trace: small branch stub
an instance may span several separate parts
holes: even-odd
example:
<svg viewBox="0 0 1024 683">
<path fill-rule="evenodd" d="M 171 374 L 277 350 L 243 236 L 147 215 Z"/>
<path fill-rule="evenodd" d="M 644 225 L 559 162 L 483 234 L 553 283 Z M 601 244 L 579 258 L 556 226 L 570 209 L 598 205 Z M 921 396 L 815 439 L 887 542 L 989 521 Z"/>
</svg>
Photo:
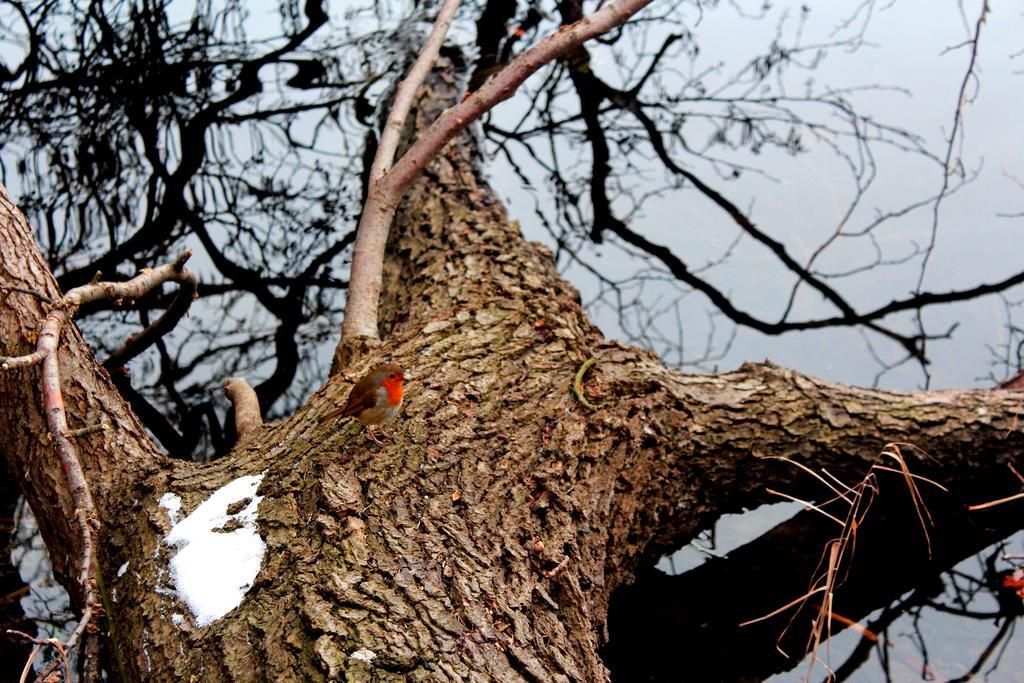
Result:
<svg viewBox="0 0 1024 683">
<path fill-rule="evenodd" d="M 224 385 L 225 393 L 233 405 L 236 431 L 240 440 L 261 428 L 263 423 L 258 397 L 254 389 L 244 378 L 233 377 L 225 380 Z"/>
</svg>

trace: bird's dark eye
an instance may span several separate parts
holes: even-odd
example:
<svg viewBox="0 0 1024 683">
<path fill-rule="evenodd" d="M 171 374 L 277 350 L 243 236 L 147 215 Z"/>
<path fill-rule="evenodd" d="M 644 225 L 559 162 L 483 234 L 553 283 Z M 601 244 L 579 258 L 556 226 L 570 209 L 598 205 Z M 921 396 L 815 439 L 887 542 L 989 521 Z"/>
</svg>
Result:
<svg viewBox="0 0 1024 683">
<path fill-rule="evenodd" d="M 390 379 L 394 379 L 396 374 L 392 373 L 388 375 Z"/>
</svg>

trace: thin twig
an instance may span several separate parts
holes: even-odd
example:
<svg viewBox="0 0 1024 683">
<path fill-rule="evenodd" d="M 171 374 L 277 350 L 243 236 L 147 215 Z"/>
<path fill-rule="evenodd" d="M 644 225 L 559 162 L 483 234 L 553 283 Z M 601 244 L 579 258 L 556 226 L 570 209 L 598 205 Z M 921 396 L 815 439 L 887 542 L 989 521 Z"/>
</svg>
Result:
<svg viewBox="0 0 1024 683">
<path fill-rule="evenodd" d="M 780 491 L 769 488 L 765 488 L 766 492 L 772 495 L 776 495 L 797 503 L 803 506 L 807 510 L 817 512 L 837 523 L 842 527 L 845 526 L 844 521 L 833 515 L 825 511 L 820 507 L 810 502 Z"/>
<path fill-rule="evenodd" d="M 68 432 L 73 438 L 79 438 L 103 431 L 111 429 L 110 423 L 102 422 Z"/>
<path fill-rule="evenodd" d="M 940 217 L 940 209 L 944 200 L 949 194 L 950 180 L 954 173 L 954 162 L 962 174 L 962 161 L 958 155 L 954 161 L 954 150 L 959 139 L 961 148 L 963 144 L 963 128 L 964 110 L 968 102 L 967 89 L 972 80 L 976 78 L 976 68 L 982 29 L 990 10 L 988 0 L 983 0 L 975 26 L 973 36 L 962 45 L 970 45 L 970 51 L 968 64 L 959 88 L 952 126 L 942 167 L 943 173 L 941 186 L 933 204 L 929 241 L 925 249 L 919 272 L 914 294 L 917 295 L 921 293 L 930 260 L 936 246 Z M 923 330 L 924 325 L 921 312 L 919 309 L 915 315 L 918 328 Z M 922 349 L 925 342 L 922 339 Z"/>
<path fill-rule="evenodd" d="M 797 502 L 839 523 L 842 529 L 838 537 L 827 542 L 810 588 L 804 595 L 765 615 L 743 622 L 740 626 L 752 624 L 796 608 L 788 623 L 777 639 L 776 650 L 788 657 L 781 647 L 781 642 L 801 611 L 808 605 L 816 609 L 805 649 L 808 660 L 808 669 L 804 680 L 811 680 L 815 666 L 820 663 L 829 671 L 829 681 L 835 676 L 827 662 L 818 655 L 822 643 L 832 638 L 832 619 L 859 629 L 853 622 L 837 615 L 834 609 L 835 592 L 843 579 L 841 572 L 849 570 L 852 555 L 855 550 L 857 533 L 866 518 L 877 488 L 876 469 L 901 475 L 911 495 L 931 556 L 931 546 L 927 527 L 934 522 L 916 485 L 915 480 L 926 482 L 946 491 L 944 487 L 933 480 L 911 473 L 901 449 L 912 450 L 925 457 L 931 457 L 928 453 L 909 443 L 888 443 L 881 452 L 882 456 L 890 457 L 897 461 L 899 468 L 873 464 L 865 476 L 854 486 L 849 486 L 823 469 L 824 478 L 796 461 L 785 457 L 773 458 L 795 465 L 812 476 L 837 496 L 828 502 L 844 501 L 848 506 L 844 520 L 823 510 L 822 507 L 787 494 L 768 489 L 768 493 L 781 496 Z M 819 592 L 823 594 L 821 603 L 811 604 L 808 599 Z M 846 493 L 827 481 L 825 477 L 839 485 Z"/>
<path fill-rule="evenodd" d="M 1020 499 L 1024 499 L 1024 492 L 1023 492 L 1003 498 L 990 501 L 983 503 L 968 506 L 967 509 L 973 511 L 987 508 L 1007 503 Z"/>
<path fill-rule="evenodd" d="M 571 387 L 574 394 L 583 406 L 591 410 L 597 410 L 599 406 L 591 402 L 586 397 L 582 385 L 583 379 L 587 372 L 596 362 L 595 358 L 590 358 L 582 364 L 576 373 Z"/>
<path fill-rule="evenodd" d="M 831 490 L 840 498 L 849 504 L 853 504 L 850 498 L 807 466 L 803 464 L 784 456 L 771 456 L 771 458 L 792 464 L 818 480 L 824 485 Z"/>
<path fill-rule="evenodd" d="M 758 617 L 739 623 L 738 626 L 743 627 L 764 621 L 784 612 L 793 607 L 806 601 L 810 596 L 825 591 L 825 586 L 820 586 L 809 591 L 803 595 L 768 613 Z"/>
<path fill-rule="evenodd" d="M 15 292 L 29 295 L 44 303 L 50 304 L 53 303 L 52 299 L 41 293 L 33 290 L 31 288 L 8 285 L 0 285 L 0 292 Z"/>
<path fill-rule="evenodd" d="M 29 658 L 26 662 L 20 677 L 19 679 L 19 683 L 25 683 L 26 680 L 35 659 L 43 647 L 39 644 L 35 644 Z"/>
</svg>

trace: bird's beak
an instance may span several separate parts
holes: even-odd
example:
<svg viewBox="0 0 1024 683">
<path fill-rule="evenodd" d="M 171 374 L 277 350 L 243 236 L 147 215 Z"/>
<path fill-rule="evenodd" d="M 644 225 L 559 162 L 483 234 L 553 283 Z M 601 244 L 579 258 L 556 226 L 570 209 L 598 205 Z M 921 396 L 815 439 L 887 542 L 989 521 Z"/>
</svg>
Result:
<svg viewBox="0 0 1024 683">
<path fill-rule="evenodd" d="M 412 381 L 412 376 L 408 371 L 404 371 L 403 374 L 403 381 L 406 382 Z"/>
</svg>

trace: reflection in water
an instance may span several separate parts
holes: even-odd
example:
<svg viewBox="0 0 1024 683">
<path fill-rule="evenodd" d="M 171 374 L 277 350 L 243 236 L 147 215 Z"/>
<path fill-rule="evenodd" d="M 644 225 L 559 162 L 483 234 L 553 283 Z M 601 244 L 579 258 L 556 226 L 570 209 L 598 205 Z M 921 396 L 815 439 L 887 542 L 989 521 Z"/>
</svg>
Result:
<svg viewBox="0 0 1024 683">
<path fill-rule="evenodd" d="M 18 572 L 27 589 L 19 601 L 25 618 L 35 623 L 34 637 L 44 639 L 53 637 L 63 641 L 69 637 L 77 625 L 76 615 L 71 608 L 69 595 L 54 577 L 48 552 L 31 509 L 24 498 L 19 497 L 15 507 L 14 526 L 9 545 L 4 551 L 8 554 L 10 563 Z M 37 671 L 41 670 L 53 653 L 47 652 L 35 660 L 34 665 Z M 75 670 L 76 655 L 73 651 L 70 661 L 71 669 Z M 4 665 L 14 666 L 13 662 Z"/>
<path fill-rule="evenodd" d="M 792 517 L 802 510 L 803 506 L 790 502 L 785 502 L 760 506 L 754 510 L 736 514 L 727 514 L 720 517 L 712 528 L 702 532 L 688 544 L 679 550 L 662 558 L 655 568 L 669 575 L 679 575 L 697 567 L 709 558 L 722 558 L 736 548 L 753 541 L 777 525 Z"/>
<path fill-rule="evenodd" d="M 1015 681 L 1024 669 L 1024 649 L 1015 633 L 1024 613 L 1024 598 L 1002 584 L 1024 558 L 1024 532 L 1017 532 L 958 564 L 940 577 L 934 592 L 918 589 L 905 593 L 885 607 L 876 610 L 857 622 L 863 627 L 846 629 L 829 640 L 829 659 L 838 679 L 866 683 L 879 680 L 879 670 L 891 681 L 959 681 L 974 678 L 991 681 Z M 777 682 L 794 680 L 794 673 L 770 677 Z M 794 667 L 793 673 L 807 670 L 809 657 Z"/>
<path fill-rule="evenodd" d="M 88 282 L 100 271 L 108 279 L 126 277 L 190 248 L 196 253 L 189 265 L 202 280 L 189 316 L 149 352 L 130 362 L 107 365 L 116 384 L 170 456 L 202 459 L 223 452 L 231 441 L 219 385 L 226 376 L 247 376 L 271 416 L 294 408 L 327 374 L 323 350 L 334 337 L 345 288 L 343 253 L 351 246 L 350 225 L 359 206 L 361 156 L 369 125 L 353 112 L 353 103 L 378 94 L 394 54 L 372 34 L 353 46 L 348 24 L 328 25 L 325 4 L 317 0 L 273 4 L 156 2 L 13 2 L 0 4 L 0 56 L 7 70 L 0 70 L 0 174 L 16 202 L 26 213 L 63 290 Z M 161 314 L 173 293 L 167 290 L 133 301 L 84 308 L 78 321 L 102 361 L 129 334 Z"/>
<path fill-rule="evenodd" d="M 29 592 L 20 601 L 26 617 L 34 621 L 38 627 L 37 638 L 55 637 L 65 641 L 77 625 L 67 592 L 54 578 L 48 552 L 38 529 L 34 515 L 24 499 L 19 499 L 16 518 L 16 530 L 10 550 L 10 562 L 18 568 L 21 578 L 29 587 Z"/>
<path fill-rule="evenodd" d="M 984 675 L 991 681 L 1015 681 L 1024 664 L 1024 650 L 1012 641 L 1024 612 L 1024 597 L 1003 584 L 1014 568 L 1024 565 L 1024 531 L 1013 531 L 1020 523 L 1011 509 L 969 516 L 949 501 L 928 501 L 936 522 L 933 532 L 934 556 L 930 561 L 921 531 L 905 501 L 887 501 L 882 496 L 859 532 L 855 556 L 834 601 L 833 637 L 821 646 L 811 680 L 824 680 L 830 668 L 839 681 L 954 681 Z M 680 573 L 669 575 L 670 558 L 664 558 L 657 569 L 640 573 L 637 583 L 615 594 L 610 614 L 611 641 L 602 653 L 613 672 L 624 680 L 679 681 L 680 653 L 685 657 L 684 669 L 696 681 L 805 681 L 812 660 L 803 655 L 813 604 L 790 620 L 795 610 L 740 629 L 737 624 L 769 613 L 804 594 L 834 527 L 814 513 L 800 513 L 763 534 L 762 516 L 786 516 L 792 511 L 778 505 L 722 518 L 711 534 L 718 548 L 712 557 L 685 550 L 675 553 Z M 642 649 L 647 654 L 641 662 L 633 655 Z M 790 656 L 779 654 L 776 643 Z"/>
</svg>

